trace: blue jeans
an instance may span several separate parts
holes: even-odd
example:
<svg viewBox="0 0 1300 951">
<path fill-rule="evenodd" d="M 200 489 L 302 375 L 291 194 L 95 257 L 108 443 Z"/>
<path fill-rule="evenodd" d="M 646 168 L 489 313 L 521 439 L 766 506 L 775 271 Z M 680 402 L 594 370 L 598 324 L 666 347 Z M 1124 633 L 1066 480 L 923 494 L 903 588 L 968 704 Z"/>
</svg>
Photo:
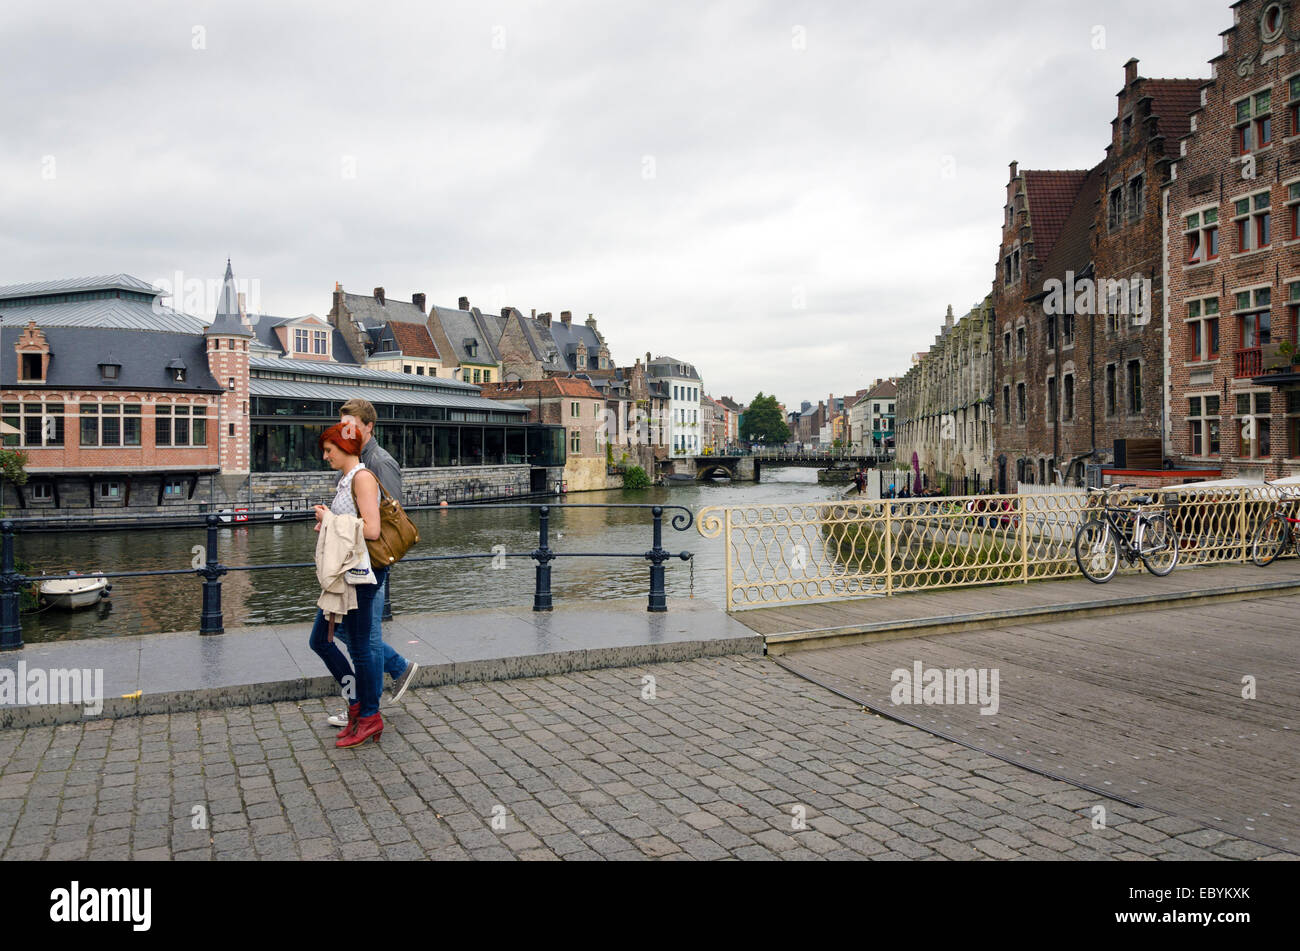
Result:
<svg viewBox="0 0 1300 951">
<path fill-rule="evenodd" d="M 335 636 L 336 642 L 343 633 L 354 661 L 350 664 L 336 643 L 328 640 L 328 623 L 322 612 L 318 610 L 309 641 L 312 650 L 320 656 L 335 679 L 344 689 L 345 698 L 360 705 L 359 716 L 370 716 L 378 714 L 383 672 L 380 660 L 382 656 L 380 633 L 373 625 L 378 594 L 378 610 L 382 612 L 382 591 L 388 568 L 376 568 L 377 585 L 356 585 L 358 607 L 345 615 L 341 624 L 336 624 Z M 349 690 L 349 677 L 354 687 Z"/>
<path fill-rule="evenodd" d="M 373 662 L 395 680 L 402 677 L 410 663 L 382 639 L 381 631 L 384 597 L 389 580 L 385 577 L 374 598 L 372 617 L 372 629 L 376 635 L 372 640 L 372 651 L 380 650 Z M 336 628 L 335 639 L 342 641 L 351 653 L 352 648 L 346 633 Z M 391 567 L 383 570 L 391 573 Z"/>
</svg>

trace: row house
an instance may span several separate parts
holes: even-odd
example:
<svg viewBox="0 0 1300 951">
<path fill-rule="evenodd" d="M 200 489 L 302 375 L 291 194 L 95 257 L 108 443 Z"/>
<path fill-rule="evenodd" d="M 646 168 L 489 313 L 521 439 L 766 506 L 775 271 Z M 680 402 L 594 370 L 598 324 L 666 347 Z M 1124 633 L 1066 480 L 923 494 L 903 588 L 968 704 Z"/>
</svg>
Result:
<svg viewBox="0 0 1300 951">
<path fill-rule="evenodd" d="M 898 378 L 876 379 L 871 386 L 857 392 L 848 409 L 848 443 L 854 451 L 880 455 L 889 452 L 894 448 L 894 431 L 898 390 Z"/>
<path fill-rule="evenodd" d="M 719 397 L 717 401 L 725 411 L 725 429 L 722 439 L 723 446 L 728 448 L 737 446 L 739 441 L 739 430 L 744 407 L 728 396 Z"/>
<path fill-rule="evenodd" d="M 703 389 L 701 377 L 692 364 L 670 356 L 659 356 L 651 359 L 647 352 L 647 373 L 670 393 L 666 421 L 668 441 L 673 455 L 698 455 L 703 449 L 700 414 Z"/>
<path fill-rule="evenodd" d="M 1269 478 L 1300 473 L 1300 374 L 1296 365 L 1297 326 L 1300 322 L 1300 13 L 1292 4 L 1249 0 L 1232 5 L 1233 25 L 1223 32 L 1223 52 L 1211 61 L 1211 78 L 1202 84 L 1190 127 L 1182 139 L 1166 189 L 1167 305 L 1169 367 L 1167 451 L 1185 466 L 1220 472 L 1226 477 Z"/>
<path fill-rule="evenodd" d="M 996 481 L 1000 487 L 1026 483 L 1081 483 L 1090 464 L 1113 476 L 1131 476 L 1135 464 L 1154 475 L 1164 466 L 1160 447 L 1164 369 L 1161 191 L 1198 96 L 1199 80 L 1146 79 L 1137 75 L 1137 60 L 1128 61 L 1105 159 L 1088 170 L 1021 170 L 1012 162 L 992 299 L 996 323 L 994 340 Z"/>
<path fill-rule="evenodd" d="M 957 321 L 950 305 L 934 344 L 896 384 L 896 457 L 900 463 L 915 465 L 928 484 L 953 479 L 971 479 L 987 483 L 992 477 L 993 426 L 991 417 L 993 368 L 992 335 L 994 323 L 991 295 Z"/>
<path fill-rule="evenodd" d="M 564 426 L 567 453 L 564 469 L 564 490 L 581 491 L 606 488 L 605 398 L 585 380 L 560 377 L 480 385 L 482 395 L 489 399 L 530 407 L 529 421 Z"/>
</svg>

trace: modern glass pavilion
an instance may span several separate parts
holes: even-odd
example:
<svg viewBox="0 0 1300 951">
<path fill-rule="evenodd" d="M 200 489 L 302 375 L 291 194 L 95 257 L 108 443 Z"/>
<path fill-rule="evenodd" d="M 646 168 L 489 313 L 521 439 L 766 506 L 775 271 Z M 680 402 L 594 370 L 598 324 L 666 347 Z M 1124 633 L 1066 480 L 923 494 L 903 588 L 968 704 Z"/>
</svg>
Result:
<svg viewBox="0 0 1300 951">
<path fill-rule="evenodd" d="M 251 468 L 255 472 L 315 471 L 323 468 L 316 441 L 325 428 L 337 421 L 342 404 L 352 398 L 365 398 L 375 405 L 377 415 L 376 438 L 404 469 L 468 466 L 517 465 L 552 467 L 565 465 L 564 427 L 527 423 L 528 406 L 482 398 L 477 387 L 442 378 L 419 377 L 350 366 L 326 365 L 304 366 L 302 362 L 271 358 L 250 359 Z"/>
</svg>

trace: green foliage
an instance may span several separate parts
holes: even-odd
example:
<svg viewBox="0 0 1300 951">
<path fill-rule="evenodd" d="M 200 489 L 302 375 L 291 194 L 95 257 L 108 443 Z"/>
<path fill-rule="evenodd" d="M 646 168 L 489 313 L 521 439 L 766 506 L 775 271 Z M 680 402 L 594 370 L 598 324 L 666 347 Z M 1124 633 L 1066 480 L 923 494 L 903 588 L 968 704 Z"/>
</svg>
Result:
<svg viewBox="0 0 1300 951">
<path fill-rule="evenodd" d="M 4 514 L 3 504 L 4 482 L 7 480 L 18 485 L 25 484 L 29 478 L 25 469 L 28 459 L 28 453 L 15 449 L 11 450 L 0 448 L 0 515 Z"/>
<path fill-rule="evenodd" d="M 740 432 L 740 439 L 749 442 L 761 441 L 770 445 L 778 445 L 787 442 L 790 437 L 790 430 L 777 405 L 776 396 L 765 396 L 761 391 L 749 405 L 745 412 Z"/>
<path fill-rule="evenodd" d="M 607 465 L 613 466 L 613 453 L 612 444 L 606 441 L 605 448 Z"/>
<path fill-rule="evenodd" d="M 25 468 L 28 461 L 28 454 L 20 450 L 0 449 L 0 477 L 19 485 L 26 483 L 28 478 Z"/>
<path fill-rule="evenodd" d="M 634 465 L 627 468 L 624 474 L 623 481 L 624 488 L 629 489 L 644 489 L 650 487 L 650 480 L 646 472 L 641 466 Z"/>
<path fill-rule="evenodd" d="M 21 612 L 29 612 L 35 610 L 39 607 L 39 582 L 33 582 L 25 588 L 20 589 L 19 593 L 20 597 L 19 604 Z M 15 569 L 20 575 L 28 576 L 40 574 L 33 565 L 20 558 L 15 557 Z"/>
</svg>

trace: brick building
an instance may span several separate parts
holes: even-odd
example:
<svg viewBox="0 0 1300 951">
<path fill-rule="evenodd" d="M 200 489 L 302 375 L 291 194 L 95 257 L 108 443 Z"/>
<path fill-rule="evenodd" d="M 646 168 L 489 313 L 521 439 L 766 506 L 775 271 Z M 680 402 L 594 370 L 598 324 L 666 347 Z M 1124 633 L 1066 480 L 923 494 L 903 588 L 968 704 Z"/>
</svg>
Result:
<svg viewBox="0 0 1300 951">
<path fill-rule="evenodd" d="M 1211 60 L 1211 78 L 1200 87 L 1199 106 L 1173 165 L 1173 177 L 1166 190 L 1165 239 L 1168 247 L 1169 449 L 1185 465 L 1220 471 L 1226 477 L 1272 478 L 1300 472 L 1300 376 L 1292 364 L 1300 302 L 1300 51 L 1300 11 L 1285 3 L 1248 0 L 1232 5 L 1233 25 L 1223 32 L 1223 53 Z"/>
<path fill-rule="evenodd" d="M 565 430 L 567 455 L 564 468 L 565 491 L 583 491 L 610 487 L 606 474 L 605 398 L 585 380 L 560 377 L 544 379 L 480 385 L 482 395 L 488 399 L 530 407 L 529 421 L 563 426 Z"/>
<path fill-rule="evenodd" d="M 1197 99 L 1200 80 L 1143 78 L 1137 75 L 1137 60 L 1127 64 L 1105 159 L 1089 170 L 1021 170 L 1012 162 L 993 299 L 997 327 L 994 342 L 995 453 L 998 484 L 1067 482 L 1081 485 L 1088 464 L 1113 467 L 1117 449 L 1130 466 L 1139 446 L 1145 450 L 1144 465 L 1161 470 L 1160 440 L 1165 420 L 1161 396 L 1164 374 L 1161 190 Z"/>
<path fill-rule="evenodd" d="M 29 482 L 21 488 L 6 482 L 3 504 L 8 507 L 107 509 L 188 501 L 223 469 L 238 478 L 248 470 L 247 359 L 248 331 L 226 312 L 207 333 L 203 322 L 160 305 L 153 287 L 126 274 L 0 287 L 0 393 L 4 421 L 19 432 L 4 437 L 5 446 L 26 451 Z"/>
</svg>

